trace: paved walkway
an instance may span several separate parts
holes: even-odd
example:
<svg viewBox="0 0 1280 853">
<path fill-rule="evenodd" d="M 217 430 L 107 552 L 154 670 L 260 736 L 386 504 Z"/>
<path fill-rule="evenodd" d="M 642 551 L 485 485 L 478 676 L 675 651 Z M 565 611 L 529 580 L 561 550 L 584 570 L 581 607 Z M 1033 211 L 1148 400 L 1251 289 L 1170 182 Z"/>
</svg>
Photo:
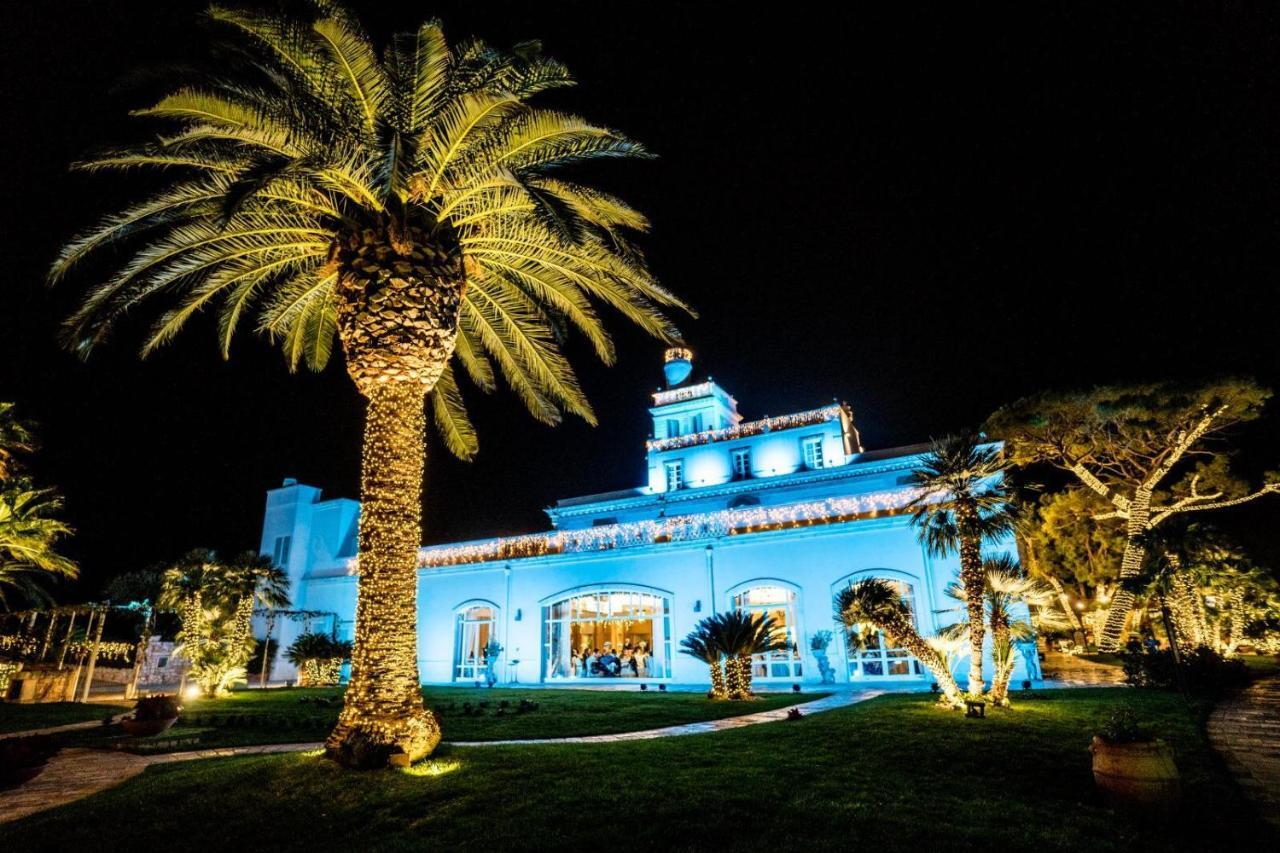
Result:
<svg viewBox="0 0 1280 853">
<path fill-rule="evenodd" d="M 93 720 L 38 729 L 0 733 L 0 739 L 23 737 L 39 735 L 45 735 L 104 727 L 102 720 Z M 126 710 L 112 717 L 111 721 L 114 725 L 130 712 Z"/>
<path fill-rule="evenodd" d="M 153 765 L 223 757 L 317 751 L 324 747 L 321 742 L 206 749 L 142 756 L 116 751 L 81 749 L 65 749 L 54 756 L 41 774 L 18 789 L 0 792 L 0 824 L 92 795 L 127 780 Z M 800 708 L 804 714 L 819 713 L 863 701 L 882 694 L 883 690 L 840 690 L 822 698 L 795 706 L 716 720 L 623 733 L 550 739 L 471 742 L 448 742 L 451 746 L 468 748 L 516 744 L 610 743 L 709 733 L 782 720 L 791 708 Z M 15 737 L 34 732 L 18 732 Z"/>
<path fill-rule="evenodd" d="M 1080 656 L 1048 651 L 1042 665 L 1045 679 L 1061 686 L 1101 686 L 1124 683 L 1124 672 L 1120 666 L 1092 661 Z"/>
<path fill-rule="evenodd" d="M 1280 827 L 1280 677 L 1272 677 L 1255 683 L 1232 699 L 1221 703 L 1212 714 L 1206 727 L 1213 746 L 1222 756 L 1246 795 L 1255 803 L 1261 815 L 1275 826 Z"/>
</svg>

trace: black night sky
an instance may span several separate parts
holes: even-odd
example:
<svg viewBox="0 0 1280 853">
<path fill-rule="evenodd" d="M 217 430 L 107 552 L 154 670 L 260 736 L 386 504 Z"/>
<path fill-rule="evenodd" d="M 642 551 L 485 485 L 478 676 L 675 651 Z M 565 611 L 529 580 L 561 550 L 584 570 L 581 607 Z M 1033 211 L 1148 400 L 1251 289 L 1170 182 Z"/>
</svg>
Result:
<svg viewBox="0 0 1280 853">
<path fill-rule="evenodd" d="M 1274 299 L 1280 264 L 1280 8 L 1234 4 L 1023 4 L 1002 10 L 942 4 L 786 4 L 763 16 L 746 4 L 409 2 L 352 2 L 378 35 L 441 16 L 453 38 L 472 33 L 500 45 L 537 37 L 582 83 L 554 100 L 645 141 L 661 159 L 611 167 L 602 182 L 651 214 L 655 228 L 644 244 L 661 278 L 699 308 L 701 319 L 683 324 L 699 365 L 737 396 L 747 417 L 798 411 L 838 397 L 850 401 L 869 448 L 906 444 L 980 422 L 997 405 L 1041 388 L 1242 371 L 1280 385 Z M 228 364 L 219 358 L 208 321 L 147 362 L 136 359 L 138 336 L 121 333 L 87 365 L 58 349 L 54 333 L 84 280 L 49 291 L 42 278 L 60 240 L 138 193 L 127 178 L 70 174 L 66 164 L 96 147 L 139 139 L 149 128 L 125 115 L 152 95 L 131 73 L 199 56 L 210 35 L 199 19 L 203 0 L 8 0 L 0 11 L 3 201 L 0 237 L 0 394 L 41 426 L 36 476 L 64 492 L 87 593 L 112 574 L 197 547 L 256 548 L 265 490 L 290 475 L 339 496 L 357 493 L 361 402 L 337 362 L 321 375 L 289 375 L 279 354 L 245 332 Z M 647 429 L 646 394 L 660 382 L 660 347 L 617 324 L 621 363 L 606 370 L 572 347 L 602 424 L 542 428 L 507 394 L 470 396 L 483 447 L 477 463 L 458 464 L 433 441 L 426 496 L 426 539 L 436 541 L 544 528 L 540 509 L 560 497 L 639 484 Z M 1262 428 L 1263 461 L 1276 465 L 1274 415 Z"/>
</svg>

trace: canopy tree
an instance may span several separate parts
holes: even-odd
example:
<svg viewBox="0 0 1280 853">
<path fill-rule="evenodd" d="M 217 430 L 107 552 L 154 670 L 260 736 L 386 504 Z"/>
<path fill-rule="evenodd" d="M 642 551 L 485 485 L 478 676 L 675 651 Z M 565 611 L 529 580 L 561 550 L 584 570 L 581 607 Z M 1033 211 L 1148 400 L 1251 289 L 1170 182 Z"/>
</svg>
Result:
<svg viewBox="0 0 1280 853">
<path fill-rule="evenodd" d="M 1117 575 L 1122 582 L 1141 573 L 1148 534 L 1167 520 L 1184 513 L 1203 512 L 1239 505 L 1280 489 L 1280 479 L 1272 472 L 1261 486 L 1251 487 L 1230 472 L 1228 455 L 1221 442 L 1227 429 L 1258 418 L 1271 392 L 1246 379 L 1227 379 L 1195 385 L 1171 382 L 1101 387 L 1082 392 L 1048 393 L 1025 398 L 996 411 L 988 420 L 987 430 L 1009 442 L 1014 461 L 1022 465 L 1047 463 L 1068 472 L 1109 504 L 1095 519 L 1120 521 L 1125 529 L 1125 545 Z M 1113 598 L 1097 645 L 1104 651 L 1118 650 L 1135 597 L 1131 588 L 1121 588 Z"/>
<path fill-rule="evenodd" d="M 1098 524 L 1093 518 L 1108 508 L 1095 493 L 1083 487 L 1073 487 L 1041 495 L 1034 504 L 1025 504 L 1016 529 L 1027 573 L 1047 583 L 1055 590 L 1070 627 L 1085 630 L 1086 625 L 1082 617 L 1090 615 L 1095 604 L 1107 604 L 1116 589 L 1120 561 L 1125 545 L 1124 535 L 1114 525 Z"/>
<path fill-rule="evenodd" d="M 977 434 L 964 434 L 935 441 L 910 476 L 910 484 L 920 492 L 909 505 L 920 540 L 935 557 L 958 552 L 960 561 L 960 586 L 966 596 L 970 653 L 967 692 L 976 696 L 984 693 L 983 657 L 985 622 L 983 615 L 984 574 L 981 548 L 983 543 L 998 540 L 1012 531 L 1014 512 L 1011 489 L 1004 476 L 1008 464 L 997 445 L 986 443 Z"/>
<path fill-rule="evenodd" d="M 323 368 L 339 342 L 347 372 L 366 402 L 358 561 L 359 591 L 350 684 L 326 754 L 345 763 L 383 763 L 395 752 L 417 761 L 440 741 L 437 720 L 423 705 L 417 667 L 416 599 L 427 398 L 446 448 L 467 459 L 479 448 L 459 390 L 458 369 L 485 392 L 504 379 L 536 419 L 553 425 L 567 412 L 594 423 L 596 418 L 561 348 L 570 335 L 579 332 L 606 364 L 616 353 L 593 302 L 603 303 L 663 342 L 680 340 L 664 309 L 684 309 L 683 303 L 657 283 L 630 237 L 648 227 L 645 217 L 619 199 L 563 174 L 564 167 L 595 160 L 645 157 L 645 149 L 622 134 L 560 110 L 533 106 L 534 95 L 573 84 L 567 69 L 527 41 L 505 53 L 473 38 L 451 45 L 435 20 L 378 45 L 337 0 L 310 0 L 306 16 L 212 6 L 208 15 L 233 44 L 217 69 L 177 84 L 169 95 L 135 114 L 168 127 L 153 141 L 99 154 L 78 165 L 89 171 L 151 169 L 163 176 L 161 191 L 111 216 L 65 245 L 50 274 L 57 281 L 106 246 L 123 255 L 123 265 L 97 280 L 66 325 L 66 342 L 86 355 L 146 302 L 166 305 L 142 346 L 145 354 L 166 343 L 202 311 L 215 313 L 218 347 L 228 356 L 235 331 L 256 315 L 256 330 L 280 344 L 290 367 Z"/>
</svg>

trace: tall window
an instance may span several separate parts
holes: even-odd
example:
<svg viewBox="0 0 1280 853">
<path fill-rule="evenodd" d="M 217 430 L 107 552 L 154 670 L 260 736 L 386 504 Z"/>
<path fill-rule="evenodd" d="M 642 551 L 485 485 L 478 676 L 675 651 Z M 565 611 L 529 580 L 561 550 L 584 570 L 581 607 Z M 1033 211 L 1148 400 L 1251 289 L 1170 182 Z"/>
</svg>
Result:
<svg viewBox="0 0 1280 853">
<path fill-rule="evenodd" d="M 291 536 L 281 536 L 274 539 L 273 548 L 272 559 L 275 566 L 283 568 L 287 565 L 289 559 L 291 546 Z"/>
<path fill-rule="evenodd" d="M 905 649 L 892 647 L 882 632 L 877 632 L 865 636 L 861 648 L 850 647 L 848 661 L 850 679 L 914 678 L 923 675 L 921 665 Z M 914 614 L 915 610 L 913 587 L 904 582 L 885 579 L 899 594 Z"/>
<path fill-rule="evenodd" d="M 670 599 L 652 593 L 628 590 L 605 590 L 579 593 L 543 608 L 545 680 L 585 679 L 670 678 L 671 654 Z"/>
<path fill-rule="evenodd" d="M 683 461 L 667 462 L 665 466 L 666 491 L 675 491 L 680 489 L 684 486 L 683 465 Z"/>
<path fill-rule="evenodd" d="M 751 477 L 751 453 L 750 448 L 740 448 L 732 450 L 732 465 L 733 479 L 738 480 L 747 479 Z"/>
<path fill-rule="evenodd" d="M 677 419 L 668 419 L 666 422 L 666 438 L 677 437 L 681 434 L 680 425 L 680 421 Z"/>
<path fill-rule="evenodd" d="M 497 610 L 489 605 L 475 605 L 459 612 L 457 618 L 454 677 L 460 681 L 473 681 L 483 679 L 487 663 L 487 645 L 496 638 Z"/>
<path fill-rule="evenodd" d="M 752 678 L 770 678 L 785 679 L 800 678 L 802 670 L 796 603 L 796 593 L 788 588 L 775 585 L 763 585 L 743 590 L 733 596 L 732 607 L 749 613 L 772 616 L 775 623 L 775 636 L 785 640 L 787 645 L 783 650 L 753 656 Z"/>
<path fill-rule="evenodd" d="M 811 469 L 819 469 L 824 467 L 823 440 L 822 436 L 813 436 L 802 440 L 802 456 L 805 467 Z"/>
</svg>

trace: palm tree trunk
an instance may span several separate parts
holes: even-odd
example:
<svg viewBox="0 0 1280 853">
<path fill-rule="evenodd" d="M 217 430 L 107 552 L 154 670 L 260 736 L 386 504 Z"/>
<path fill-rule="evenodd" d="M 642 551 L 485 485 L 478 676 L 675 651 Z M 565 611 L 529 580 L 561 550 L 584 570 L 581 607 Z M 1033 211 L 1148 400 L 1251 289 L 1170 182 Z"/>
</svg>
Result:
<svg viewBox="0 0 1280 853">
<path fill-rule="evenodd" d="M 724 699 L 728 696 L 726 688 L 724 672 L 722 668 L 721 663 L 718 661 L 708 663 L 710 672 L 711 686 L 711 698 L 716 699 Z"/>
<path fill-rule="evenodd" d="M 960 581 L 965 594 L 970 646 L 970 664 L 968 678 L 968 693 L 975 697 L 984 693 L 983 652 L 985 637 L 984 589 L 985 584 L 979 539 L 967 535 L 960 541 Z"/>
<path fill-rule="evenodd" d="M 749 655 L 739 655 L 738 660 L 739 674 L 742 694 L 741 698 L 746 699 L 752 698 L 753 694 L 752 689 L 752 657 Z"/>
<path fill-rule="evenodd" d="M 390 381 L 367 388 L 368 401 L 361 487 L 362 508 L 359 526 L 359 588 L 350 679 L 340 720 L 326 743 L 326 754 L 348 764 L 385 763 L 388 753 L 404 752 L 412 762 L 430 753 L 440 740 L 440 728 L 433 714 L 424 707 L 417 664 L 417 554 L 421 539 L 421 497 L 425 450 L 425 398 L 422 384 Z"/>
<path fill-rule="evenodd" d="M 992 627 L 993 671 L 991 696 L 994 704 L 1002 706 L 1008 704 L 1008 686 L 1013 670 L 1013 651 L 1009 626 L 1002 622 L 996 622 Z"/>
<path fill-rule="evenodd" d="M 894 632 L 895 640 L 911 653 L 931 674 L 937 683 L 945 701 L 953 707 L 963 707 L 963 699 L 961 691 L 953 675 L 943 659 L 913 628 L 899 626 Z M 890 626 L 881 626 L 883 630 Z"/>
</svg>

